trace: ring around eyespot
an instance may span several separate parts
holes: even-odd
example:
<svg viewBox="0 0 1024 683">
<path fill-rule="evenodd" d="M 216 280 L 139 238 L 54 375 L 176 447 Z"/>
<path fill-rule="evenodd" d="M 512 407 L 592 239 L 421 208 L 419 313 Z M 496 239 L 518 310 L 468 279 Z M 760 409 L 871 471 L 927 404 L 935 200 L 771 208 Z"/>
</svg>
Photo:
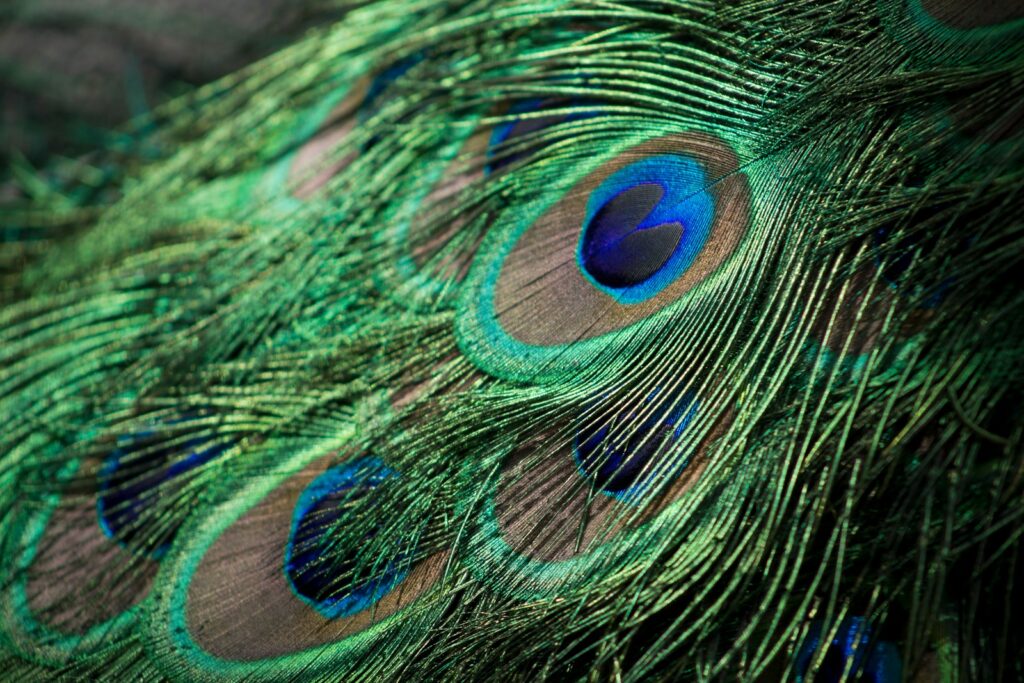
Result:
<svg viewBox="0 0 1024 683">
<path fill-rule="evenodd" d="M 299 594 L 286 566 L 286 548 L 292 544 L 290 559 L 293 568 L 328 568 L 330 563 L 319 564 L 316 556 L 345 562 L 347 554 L 322 543 L 328 536 L 344 542 L 361 536 L 363 526 L 349 527 L 348 513 L 365 510 L 371 523 L 365 528 L 374 543 L 373 513 L 374 497 L 400 479 L 371 459 L 358 458 L 338 464 L 338 454 L 350 448 L 354 427 L 330 440 L 296 448 L 290 440 L 264 443 L 245 472 L 231 472 L 214 494 L 214 500 L 189 517 L 162 564 L 144 624 L 154 661 L 168 675 L 194 680 L 277 681 L 284 666 L 318 675 L 355 679 L 365 672 L 367 652 L 383 647 L 393 654 L 396 663 L 417 640 L 410 634 L 419 633 L 447 607 L 441 593 L 436 601 L 420 599 L 440 582 L 449 557 L 446 549 L 418 561 L 403 563 L 404 547 L 396 542 L 396 572 L 344 577 L 312 574 Z M 360 586 L 384 577 L 377 586 L 358 595 Z M 295 544 L 297 531 L 309 539 Z M 381 590 L 394 580 L 394 590 Z M 370 608 L 357 611 L 360 601 Z M 234 628 L 244 621 L 247 629 Z M 309 550 L 312 557 L 298 557 Z"/>
<path fill-rule="evenodd" d="M 384 248 L 396 250 L 394 273 L 380 273 L 380 288 L 404 304 L 433 308 L 450 305 L 454 295 L 464 279 L 485 232 L 490 229 L 493 217 L 488 215 L 485 223 L 473 222 L 481 218 L 473 206 L 452 217 L 444 216 L 452 201 L 467 187 L 506 172 L 525 158 L 542 150 L 545 140 L 535 140 L 518 149 L 524 138 L 537 135 L 554 126 L 600 115 L 595 105 L 595 110 L 561 112 L 556 114 L 513 118 L 489 129 L 482 126 L 472 129 L 473 120 L 456 122 L 444 137 L 450 140 L 426 166 L 419 190 L 412 192 L 393 228 L 387 231 L 389 241 Z M 513 117 L 522 114 L 543 114 L 546 109 L 560 110 L 581 105 L 575 100 L 533 99 L 515 103 L 506 114 Z"/>
<path fill-rule="evenodd" d="M 97 522 L 95 501 L 53 495 L 38 505 L 14 512 L 6 522 L 7 552 L 15 571 L 0 588 L 0 622 L 8 647 L 36 661 L 55 666 L 64 666 L 77 655 L 84 655 L 108 644 L 111 638 L 135 628 L 140 604 L 148 594 L 157 563 L 144 554 L 133 554 L 107 537 Z M 85 468 L 81 462 L 75 462 L 58 475 L 58 481 L 73 481 Z M 125 566 L 132 566 L 131 573 L 125 574 Z"/>
<path fill-rule="evenodd" d="M 466 466 L 462 474 L 469 491 L 479 491 L 460 501 L 456 512 L 469 519 L 469 532 L 462 560 L 478 579 L 495 592 L 529 600 L 555 596 L 603 576 L 643 557 L 645 548 L 657 546 L 669 534 L 678 532 L 678 524 L 693 504 L 708 502 L 714 507 L 718 501 L 686 496 L 698 484 L 735 419 L 735 409 L 727 408 L 710 425 L 710 429 L 689 452 L 682 466 L 656 490 L 653 481 L 647 490 L 635 490 L 627 501 L 623 496 L 594 494 L 592 480 L 582 475 L 573 452 L 574 433 L 579 425 L 559 424 L 499 456 L 500 464 L 486 482 L 479 482 L 479 462 Z M 695 429 L 702 412 L 683 407 L 673 412 L 684 433 Z M 735 510 L 722 510 L 720 523 L 729 524 Z M 551 450 L 544 444 L 563 444 Z M 691 422 L 682 426 L 688 415 Z"/>
<path fill-rule="evenodd" d="M 1009 63 L 1024 52 L 1024 7 L 1016 0 L 995 0 L 991 2 L 963 2 L 959 0 L 878 0 L 878 11 L 884 27 L 893 40 L 919 61 L 928 64 L 968 65 Z"/>
<path fill-rule="evenodd" d="M 625 349 L 638 343 L 631 326 L 665 317 L 685 304 L 712 301 L 715 290 L 735 282 L 726 276 L 738 255 L 756 247 L 755 240 L 747 240 L 754 209 L 748 176 L 733 148 L 715 135 L 694 132 L 660 137 L 638 144 L 625 142 L 597 159 L 573 160 L 536 199 L 500 216 L 484 239 L 460 293 L 456 319 L 456 335 L 462 352 L 483 372 L 514 381 L 549 382 L 593 364 L 597 358 L 628 357 Z"/>
<path fill-rule="evenodd" d="M 196 416 L 156 424 L 148 430 L 121 437 L 105 459 L 89 457 L 71 462 L 58 476 L 58 480 L 70 484 L 87 480 L 96 481 L 95 496 L 52 495 L 41 509 L 36 507 L 14 515 L 9 526 L 10 551 L 16 559 L 17 576 L 5 586 L 1 612 L 5 632 L 12 646 L 38 660 L 59 664 L 109 642 L 109 638 L 126 629 L 136 628 L 141 606 L 148 597 L 161 560 L 178 530 L 176 525 L 161 521 L 178 515 L 166 515 L 158 508 L 176 495 L 188 474 L 226 451 L 231 445 L 204 436 L 190 437 L 185 423 Z"/>
<path fill-rule="evenodd" d="M 925 306 L 911 310 L 898 326 L 893 323 L 897 315 L 906 308 L 895 286 L 883 276 L 873 260 L 860 266 L 845 280 L 836 278 L 837 273 L 846 272 L 841 268 L 820 270 L 816 286 L 808 289 L 801 296 L 803 307 L 810 315 L 801 355 L 809 370 L 799 375 L 799 382 L 812 377 L 814 382 L 827 382 L 834 370 L 853 381 L 860 376 L 870 362 L 883 364 L 898 373 L 911 361 L 923 322 L 932 314 Z"/>
</svg>

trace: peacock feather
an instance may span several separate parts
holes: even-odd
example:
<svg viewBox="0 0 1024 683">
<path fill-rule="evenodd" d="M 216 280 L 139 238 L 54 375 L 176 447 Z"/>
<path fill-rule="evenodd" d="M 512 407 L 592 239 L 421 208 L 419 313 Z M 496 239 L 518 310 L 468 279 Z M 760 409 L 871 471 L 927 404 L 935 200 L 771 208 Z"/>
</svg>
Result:
<svg viewBox="0 0 1024 683">
<path fill-rule="evenodd" d="M 365 0 L 339 3 L 268 56 L 146 112 L 87 154 L 9 173 L 0 256 L 0 660 L 9 679 L 212 680 L 605 680 L 958 682 L 1024 680 L 1024 448 L 1024 297 L 1014 275 L 1024 264 L 1024 139 L 1024 8 L 1012 0 L 966 3 L 949 0 Z"/>
</svg>

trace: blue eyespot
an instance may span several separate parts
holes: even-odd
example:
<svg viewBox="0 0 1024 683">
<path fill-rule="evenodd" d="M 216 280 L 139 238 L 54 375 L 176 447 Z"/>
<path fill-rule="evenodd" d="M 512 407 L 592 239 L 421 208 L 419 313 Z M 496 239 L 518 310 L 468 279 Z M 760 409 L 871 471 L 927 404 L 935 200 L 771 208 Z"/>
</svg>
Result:
<svg viewBox="0 0 1024 683">
<path fill-rule="evenodd" d="M 902 662 L 897 648 L 889 642 L 876 640 L 870 623 L 859 617 L 852 617 L 844 620 L 826 651 L 813 680 L 822 683 L 839 683 L 843 681 L 857 681 L 863 683 L 899 683 L 902 679 Z M 809 681 L 809 668 L 821 641 L 823 629 L 823 624 L 819 621 L 813 624 L 803 644 L 797 654 L 795 665 L 796 681 L 802 683 Z M 843 678 L 844 672 L 849 674 Z"/>
<path fill-rule="evenodd" d="M 365 498 L 399 475 L 375 457 L 364 457 L 352 462 L 329 469 L 314 480 L 301 494 L 294 510 L 289 539 L 285 552 L 285 574 L 295 594 L 325 617 L 331 619 L 350 616 L 369 608 L 394 589 L 408 575 L 407 561 L 413 544 L 402 538 L 393 557 L 385 561 L 372 564 L 360 559 L 357 548 L 346 547 L 331 533 L 351 520 L 353 508 L 367 509 Z M 370 543 L 379 533 L 384 523 L 379 521 L 368 527 L 362 538 Z"/>
<path fill-rule="evenodd" d="M 578 108 L 584 103 L 571 99 L 544 99 L 537 98 L 518 102 L 510 108 L 509 114 L 526 114 L 539 113 L 545 110 L 566 109 L 573 108 L 573 112 L 551 115 L 513 119 L 496 126 L 492 131 L 487 150 L 488 162 L 485 167 L 485 174 L 492 174 L 537 152 L 539 145 L 509 153 L 502 150 L 517 139 L 533 134 L 562 123 L 581 120 L 597 116 L 599 112 Z"/>
<path fill-rule="evenodd" d="M 574 442 L 574 458 L 583 475 L 593 480 L 597 488 L 606 494 L 627 501 L 635 500 L 660 479 L 669 479 L 678 475 L 687 465 L 686 458 L 672 457 L 672 446 L 696 416 L 699 404 L 693 394 L 687 393 L 677 396 L 655 389 L 638 408 L 606 415 L 602 406 L 593 407 L 582 420 L 584 424 L 577 430 Z"/>
<path fill-rule="evenodd" d="M 388 67 L 375 76 L 368 87 L 360 107 L 358 115 L 360 121 L 364 121 L 372 115 L 380 106 L 380 97 L 391 85 L 424 59 L 424 54 L 419 52 L 399 60 Z"/>
<path fill-rule="evenodd" d="M 649 157 L 626 166 L 610 176 L 593 191 L 588 201 L 577 251 L 579 267 L 592 284 L 624 304 L 639 303 L 655 296 L 678 278 L 688 269 L 707 242 L 714 219 L 715 203 L 708 186 L 708 179 L 702 166 L 691 157 L 675 154 L 663 154 Z"/>
<path fill-rule="evenodd" d="M 137 550 L 157 559 L 164 555 L 179 526 L 166 524 L 157 507 L 158 502 L 174 495 L 176 485 L 180 486 L 188 473 L 223 454 L 232 444 L 214 440 L 209 435 L 163 445 L 157 439 L 161 430 L 155 429 L 118 438 L 118 446 L 105 461 L 98 476 L 99 490 L 97 505 L 99 523 L 105 535 L 132 550 Z"/>
<path fill-rule="evenodd" d="M 404 58 L 396 62 L 376 75 L 371 82 L 357 112 L 357 119 L 361 124 L 378 112 L 381 107 L 383 96 L 391 85 L 424 59 L 424 54 L 420 52 Z M 368 151 L 380 142 L 380 136 L 375 135 L 365 142 L 362 148 L 364 152 Z"/>
</svg>

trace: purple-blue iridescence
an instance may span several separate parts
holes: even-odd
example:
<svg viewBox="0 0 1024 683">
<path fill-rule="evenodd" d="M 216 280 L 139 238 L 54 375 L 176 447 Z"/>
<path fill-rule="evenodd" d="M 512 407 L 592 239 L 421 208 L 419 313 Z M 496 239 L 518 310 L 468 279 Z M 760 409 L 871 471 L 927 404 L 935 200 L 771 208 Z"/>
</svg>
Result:
<svg viewBox="0 0 1024 683">
<path fill-rule="evenodd" d="M 902 679 L 902 661 L 896 647 L 890 643 L 876 639 L 872 628 L 862 617 L 852 617 L 843 621 L 836 635 L 828 646 L 814 679 L 823 683 L 838 683 L 842 680 L 861 683 L 899 683 Z M 821 622 L 815 622 L 796 657 L 795 675 L 797 683 L 806 683 L 810 666 L 824 629 Z M 849 675 L 844 680 L 843 673 L 848 671 Z"/>
<path fill-rule="evenodd" d="M 145 432 L 122 439 L 122 445 L 116 449 L 106 461 L 99 475 L 99 491 L 97 506 L 100 526 L 106 535 L 129 548 L 158 558 L 164 554 L 178 530 L 180 522 L 166 522 L 166 516 L 159 513 L 158 504 L 172 496 L 188 474 L 227 451 L 231 444 L 215 440 L 211 437 L 199 437 L 179 443 L 154 448 L 153 432 Z"/>
<path fill-rule="evenodd" d="M 617 288 L 633 286 L 645 282 L 665 265 L 675 252 L 683 233 L 683 225 L 678 222 L 665 223 L 647 228 L 640 227 L 645 218 L 657 207 L 666 190 L 658 183 L 643 183 L 623 190 L 600 208 L 585 227 L 582 246 L 582 265 L 596 281 L 608 287 Z"/>
<path fill-rule="evenodd" d="M 607 493 L 620 494 L 639 488 L 659 476 L 672 477 L 685 467 L 685 460 L 677 457 L 674 461 L 669 461 L 672 445 L 695 416 L 698 406 L 692 395 L 687 394 L 677 397 L 659 397 L 656 390 L 640 408 L 597 419 L 587 419 L 576 435 L 574 454 L 578 465 L 584 474 L 593 480 L 598 488 Z"/>
<path fill-rule="evenodd" d="M 346 521 L 352 521 L 352 509 L 361 508 L 364 512 L 371 507 L 376 489 L 397 475 L 376 458 L 368 457 L 326 471 L 307 488 L 297 504 L 285 553 L 285 573 L 294 592 L 324 616 L 331 619 L 353 615 L 370 607 L 387 594 L 404 579 L 408 571 L 406 560 L 413 544 L 411 539 L 399 539 L 393 556 L 378 562 L 368 562 L 359 555 L 360 548 L 345 544 L 343 535 L 335 533 Z M 362 536 L 362 546 L 376 538 L 381 531 L 382 523 L 368 525 Z"/>
</svg>

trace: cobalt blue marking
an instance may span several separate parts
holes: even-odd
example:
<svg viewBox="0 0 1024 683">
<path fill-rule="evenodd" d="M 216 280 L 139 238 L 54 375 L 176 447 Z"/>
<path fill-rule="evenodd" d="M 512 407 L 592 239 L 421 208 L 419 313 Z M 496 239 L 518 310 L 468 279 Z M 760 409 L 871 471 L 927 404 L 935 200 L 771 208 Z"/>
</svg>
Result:
<svg viewBox="0 0 1024 683">
<path fill-rule="evenodd" d="M 814 681 L 822 683 L 838 683 L 843 680 L 865 683 L 899 683 L 902 679 L 902 662 L 897 648 L 889 642 L 875 640 L 871 625 L 860 617 L 851 617 L 842 622 L 834 639 L 828 646 Z M 808 679 L 808 670 L 822 637 L 823 625 L 819 620 L 812 624 L 809 632 L 796 656 L 795 671 L 797 683 L 805 683 Z M 847 667 L 850 673 L 846 679 L 841 678 Z"/>
<path fill-rule="evenodd" d="M 591 283 L 623 304 L 639 303 L 654 297 L 682 275 L 692 264 L 707 242 L 714 221 L 715 201 L 708 188 L 709 180 L 701 164 L 691 157 L 678 154 L 665 154 L 652 156 L 630 164 L 608 177 L 589 197 L 577 249 L 578 267 Z"/>
<path fill-rule="evenodd" d="M 378 99 L 392 84 L 404 75 L 414 66 L 424 60 L 424 54 L 420 52 L 401 59 L 391 65 L 375 76 L 368 88 L 360 107 L 359 116 L 361 121 L 365 120 L 379 108 Z"/>
<path fill-rule="evenodd" d="M 643 183 L 622 191 L 599 209 L 585 230 L 583 238 L 582 258 L 585 269 L 600 284 L 613 288 L 629 287 L 643 283 L 661 269 L 673 254 L 683 234 L 681 223 L 667 223 L 643 229 L 638 227 L 660 202 L 666 191 L 661 184 Z"/>
<path fill-rule="evenodd" d="M 700 405 L 692 393 L 659 397 L 660 390 L 654 389 L 639 408 L 607 417 L 592 418 L 594 414 L 600 415 L 602 408 L 600 404 L 591 407 L 581 420 L 594 422 L 577 429 L 573 446 L 574 458 L 578 468 L 584 476 L 592 480 L 601 492 L 626 502 L 633 502 L 655 483 L 676 477 L 688 465 L 688 459 L 672 454 L 672 460 L 663 461 L 671 451 L 673 443 L 679 438 L 694 418 Z"/>
<path fill-rule="evenodd" d="M 381 104 L 380 98 L 392 84 L 404 75 L 414 66 L 424 60 L 424 54 L 420 52 L 404 58 L 394 63 L 374 77 L 369 86 L 357 113 L 357 121 L 361 124 L 378 112 Z M 381 136 L 374 136 L 363 145 L 363 151 L 367 151 L 379 142 Z"/>
<path fill-rule="evenodd" d="M 302 492 L 295 506 L 285 556 L 284 570 L 289 584 L 296 595 L 326 618 L 334 619 L 353 615 L 371 607 L 396 587 L 408 574 L 406 544 L 382 567 L 369 567 L 360 562 L 356 548 L 342 548 L 331 536 L 331 531 L 344 522 L 345 508 L 368 495 L 377 487 L 398 475 L 375 457 L 366 457 L 329 469 L 320 475 Z M 368 530 L 364 538 L 369 541 L 381 530 L 379 525 Z"/>
<path fill-rule="evenodd" d="M 196 469 L 227 451 L 231 443 L 217 442 L 210 436 L 197 437 L 183 442 L 151 450 L 157 430 L 149 430 L 118 438 L 118 446 L 104 462 L 99 473 L 99 492 L 96 505 L 100 526 L 104 534 L 126 548 L 159 559 L 165 554 L 179 527 L 180 523 L 168 524 L 162 515 L 154 516 L 153 511 L 159 500 L 173 494 L 170 488 L 179 477 Z"/>
<path fill-rule="evenodd" d="M 541 112 L 547 109 L 561 109 L 574 108 L 572 112 L 548 116 L 512 119 L 495 126 L 491 134 L 486 155 L 489 160 L 484 169 L 485 175 L 490 175 L 539 151 L 539 145 L 528 149 L 523 149 L 511 154 L 505 149 L 513 140 L 541 131 L 559 124 L 587 119 L 598 115 L 597 111 L 577 109 L 585 103 L 572 99 L 547 99 L 535 98 L 515 103 L 509 110 L 509 115 Z"/>
</svg>

